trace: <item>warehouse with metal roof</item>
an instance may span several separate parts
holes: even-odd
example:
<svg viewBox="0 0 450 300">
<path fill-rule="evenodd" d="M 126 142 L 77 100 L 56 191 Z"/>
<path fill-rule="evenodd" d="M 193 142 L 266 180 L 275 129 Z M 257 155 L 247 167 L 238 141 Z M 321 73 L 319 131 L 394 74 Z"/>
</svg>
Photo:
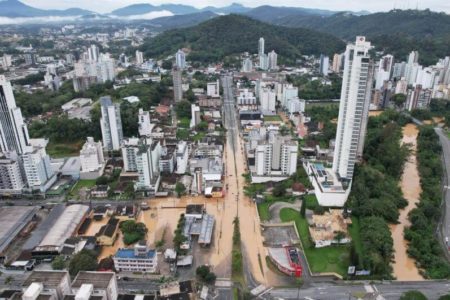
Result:
<svg viewBox="0 0 450 300">
<path fill-rule="evenodd" d="M 0 254 L 4 251 L 16 237 L 30 222 L 35 215 L 39 208 L 32 206 L 11 206 L 9 207 L 0 207 Z"/>
<path fill-rule="evenodd" d="M 89 207 L 85 205 L 75 204 L 66 207 L 55 223 L 45 236 L 38 246 L 34 249 L 33 253 L 38 255 L 38 252 L 45 252 L 50 254 L 52 252 L 58 252 L 62 249 L 65 240 L 73 235 L 77 230 L 80 225 L 86 217 L 89 210 Z"/>
</svg>

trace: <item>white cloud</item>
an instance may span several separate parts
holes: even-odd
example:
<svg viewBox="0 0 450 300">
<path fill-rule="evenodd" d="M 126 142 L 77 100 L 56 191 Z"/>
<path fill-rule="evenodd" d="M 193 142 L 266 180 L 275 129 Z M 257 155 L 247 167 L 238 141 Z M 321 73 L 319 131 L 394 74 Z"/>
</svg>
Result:
<svg viewBox="0 0 450 300">
<path fill-rule="evenodd" d="M 58 22 L 69 22 L 77 20 L 80 16 L 68 16 L 64 17 L 56 16 L 47 16 L 45 17 L 22 17 L 16 18 L 0 17 L 0 25 L 21 24 L 35 24 L 39 23 Z"/>
<path fill-rule="evenodd" d="M 171 12 L 166 10 L 161 10 L 163 11 L 157 11 L 139 15 L 132 15 L 124 17 L 113 16 L 121 19 L 132 20 L 150 20 L 161 17 L 171 16 L 175 15 Z"/>
</svg>

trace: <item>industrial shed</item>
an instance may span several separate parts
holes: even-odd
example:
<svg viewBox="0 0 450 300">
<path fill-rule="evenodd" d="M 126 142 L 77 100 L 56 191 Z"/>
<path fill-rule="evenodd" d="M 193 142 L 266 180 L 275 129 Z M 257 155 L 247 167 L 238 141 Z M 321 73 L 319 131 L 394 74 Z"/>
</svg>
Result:
<svg viewBox="0 0 450 300">
<path fill-rule="evenodd" d="M 63 212 L 52 227 L 45 236 L 39 245 L 35 248 L 33 252 L 33 256 L 40 256 L 57 255 L 61 250 L 63 246 L 66 239 L 70 237 L 77 232 L 80 225 L 86 217 L 89 210 L 89 206 L 76 204 L 75 205 L 67 206 Z"/>
</svg>

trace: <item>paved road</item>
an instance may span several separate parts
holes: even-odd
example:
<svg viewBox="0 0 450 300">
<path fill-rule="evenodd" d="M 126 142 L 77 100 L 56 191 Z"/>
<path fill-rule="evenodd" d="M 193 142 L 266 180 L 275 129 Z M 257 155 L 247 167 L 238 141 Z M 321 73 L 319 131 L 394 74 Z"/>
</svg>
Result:
<svg viewBox="0 0 450 300">
<path fill-rule="evenodd" d="M 435 132 L 438 134 L 442 147 L 442 157 L 444 169 L 443 188 L 444 192 L 443 193 L 442 214 L 443 214 L 440 225 L 440 230 L 438 230 L 438 235 L 442 245 L 447 249 L 448 245 L 446 245 L 445 238 L 448 237 L 450 238 L 450 195 L 449 191 L 450 183 L 450 141 L 446 133 L 440 128 L 435 128 Z M 444 252 L 450 261 L 450 255 L 448 251 L 444 251 Z"/>
<path fill-rule="evenodd" d="M 404 292 L 412 290 L 419 290 L 423 293 L 430 299 L 437 299 L 441 296 L 450 293 L 450 285 L 448 281 L 431 281 L 427 282 L 410 282 L 406 283 L 398 282 L 378 284 L 372 284 L 354 283 L 350 285 L 342 284 L 329 284 L 323 283 L 311 286 L 307 288 L 295 289 L 274 289 L 262 297 L 266 299 L 273 299 L 277 298 L 288 299 L 328 300 L 343 299 L 356 299 L 363 296 L 367 293 L 382 296 L 376 299 L 398 300 Z"/>
</svg>

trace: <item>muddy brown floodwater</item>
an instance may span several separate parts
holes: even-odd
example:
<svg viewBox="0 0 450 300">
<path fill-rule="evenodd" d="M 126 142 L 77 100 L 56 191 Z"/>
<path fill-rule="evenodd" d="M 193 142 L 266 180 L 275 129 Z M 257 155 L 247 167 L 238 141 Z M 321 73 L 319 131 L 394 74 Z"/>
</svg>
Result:
<svg viewBox="0 0 450 300">
<path fill-rule="evenodd" d="M 393 273 L 397 280 L 410 281 L 423 280 L 423 278 L 420 274 L 418 269 L 415 264 L 415 260 L 409 257 L 407 253 L 407 242 L 404 238 L 404 228 L 410 225 L 408 218 L 408 213 L 417 206 L 416 205 L 419 201 L 419 196 L 421 192 L 420 182 L 420 178 L 417 167 L 416 152 L 416 147 L 418 131 L 417 127 L 412 124 L 408 124 L 403 127 L 403 133 L 402 144 L 411 144 L 411 152 L 405 164 L 401 180 L 401 188 L 404 198 L 408 201 L 408 205 L 400 211 L 399 222 L 401 223 L 394 225 L 390 225 L 391 232 L 394 244 L 394 252 L 395 261 L 393 264 Z"/>
</svg>

